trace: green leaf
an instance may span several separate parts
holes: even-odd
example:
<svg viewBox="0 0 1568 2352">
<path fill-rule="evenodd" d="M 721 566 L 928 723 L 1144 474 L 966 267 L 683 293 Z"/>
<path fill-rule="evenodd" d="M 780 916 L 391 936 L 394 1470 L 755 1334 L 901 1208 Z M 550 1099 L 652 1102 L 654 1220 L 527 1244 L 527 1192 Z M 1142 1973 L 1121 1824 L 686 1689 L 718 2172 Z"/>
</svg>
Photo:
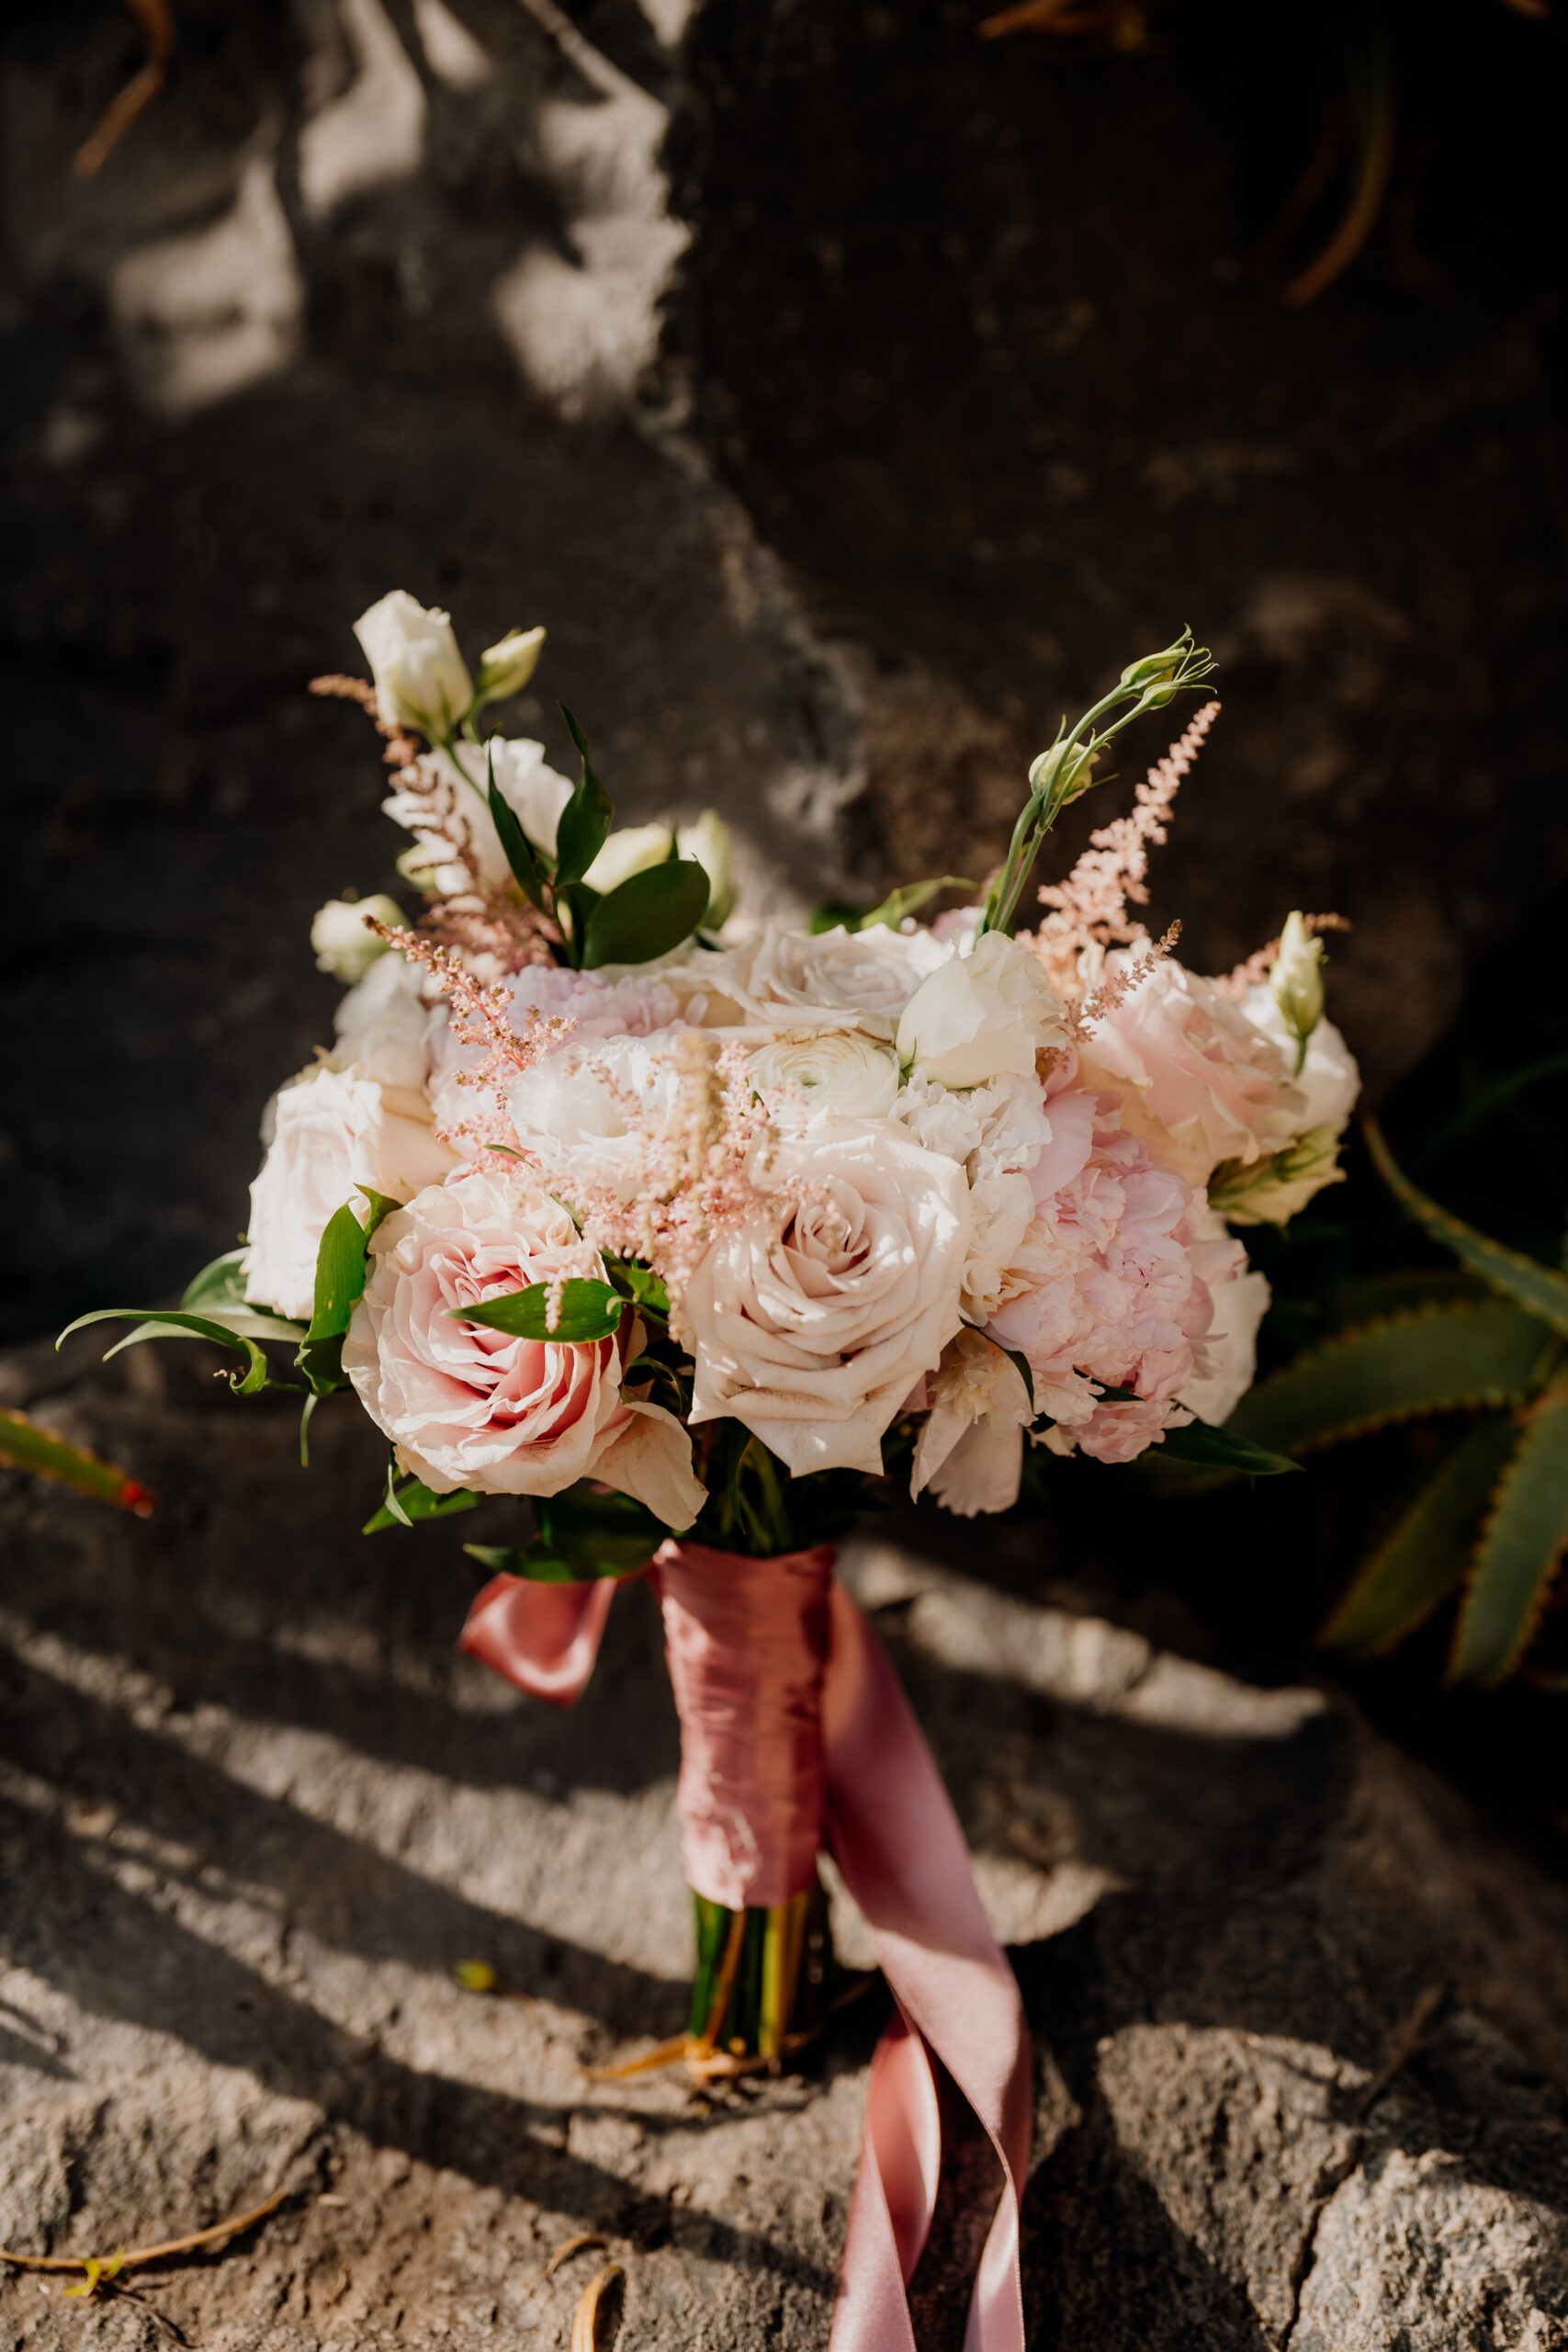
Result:
<svg viewBox="0 0 1568 2352">
<path fill-rule="evenodd" d="M 1475 1546 L 1479 1520 L 1506 1460 L 1517 1443 L 1517 1427 L 1507 1414 L 1487 1415 L 1471 1429 L 1362 1567 L 1318 1636 L 1321 1643 L 1362 1658 L 1381 1655 L 1416 1629 L 1461 1583 Z"/>
<path fill-rule="evenodd" d="M 705 912 L 711 886 L 705 869 L 695 860 L 677 859 L 642 869 L 604 895 L 590 914 L 582 939 L 582 967 L 590 970 L 609 964 L 635 964 L 651 961 L 670 952 L 694 933 Z"/>
<path fill-rule="evenodd" d="M 1534 1633 L 1555 1570 L 1568 1542 L 1568 1394 L 1560 1391 L 1540 1402 L 1526 1419 L 1523 1434 L 1498 1486 L 1476 1555 L 1458 1623 L 1449 1672 L 1450 1680 L 1472 1679 L 1489 1684 L 1500 1682 L 1517 1663 Z"/>
<path fill-rule="evenodd" d="M 384 1502 L 361 1529 L 364 1534 L 380 1532 L 395 1524 L 408 1527 L 419 1522 L 460 1514 L 475 1508 L 481 1498 L 477 1493 L 463 1489 L 438 1496 L 416 1477 L 410 1476 L 399 1481 L 392 1467 L 389 1467 Z"/>
<path fill-rule="evenodd" d="M 1539 1321 L 1511 1306 L 1492 1300 L 1441 1305 L 1377 1320 L 1337 1335 L 1244 1396 L 1227 1425 L 1232 1431 L 1276 1451 L 1298 1453 L 1409 1419 L 1442 1411 L 1517 1404 L 1532 1393 L 1549 1370 L 1556 1347 Z"/>
<path fill-rule="evenodd" d="M 814 936 L 840 927 L 852 931 L 859 930 L 864 919 L 863 910 L 846 902 L 828 901 L 818 905 L 809 916 L 807 927 L 809 933 Z"/>
<path fill-rule="evenodd" d="M 248 1255 L 248 1245 L 242 1244 L 209 1262 L 187 1284 L 179 1305 L 191 1311 L 214 1306 L 249 1306 L 245 1286 L 244 1261 Z"/>
<path fill-rule="evenodd" d="M 1300 1464 L 1238 1434 L 1233 1427 L 1213 1427 L 1198 1419 L 1188 1426 L 1165 1430 L 1157 1452 L 1163 1459 L 1212 1470 L 1224 1470 L 1248 1476 L 1273 1476 L 1299 1470 Z"/>
<path fill-rule="evenodd" d="M 493 822 L 511 871 L 529 900 L 542 912 L 546 910 L 544 873 L 520 822 L 493 778 L 493 747 L 489 753 L 488 801 Z"/>
<path fill-rule="evenodd" d="M 552 1328 L 547 1321 L 550 1284 L 538 1283 L 488 1300 L 483 1305 L 446 1309 L 449 1317 L 534 1340 L 577 1344 L 595 1342 L 612 1335 L 618 1327 L 626 1302 L 608 1283 L 572 1277 L 563 1286 L 558 1317 Z"/>
<path fill-rule="evenodd" d="M 1521 1253 L 1507 1249 L 1447 1212 L 1410 1182 L 1395 1163 L 1374 1117 L 1365 1121 L 1365 1139 L 1376 1168 L 1407 1215 L 1474 1272 L 1550 1326 L 1558 1334 L 1568 1339 L 1568 1277 Z"/>
<path fill-rule="evenodd" d="M 305 1372 L 313 1390 L 323 1394 L 345 1385 L 341 1368 L 342 1341 L 366 1283 L 368 1240 L 385 1216 L 400 1204 L 386 1195 L 361 1186 L 368 1205 L 367 1220 L 362 1224 L 352 1204 L 344 1203 L 327 1222 L 318 1251 L 312 1318 L 296 1356 L 296 1367 Z"/>
<path fill-rule="evenodd" d="M 845 927 L 862 931 L 879 926 L 897 930 L 906 916 L 916 913 L 934 897 L 947 889 L 976 890 L 980 886 L 968 878 L 949 874 L 895 888 L 883 901 Z"/>
<path fill-rule="evenodd" d="M 607 1270 L 616 1288 L 634 1303 L 644 1316 L 667 1324 L 670 1312 L 669 1295 L 664 1281 L 638 1261 L 613 1259 L 606 1260 Z"/>
<path fill-rule="evenodd" d="M 557 880 L 558 886 L 580 881 L 593 863 L 609 834 L 615 809 L 610 797 L 590 764 L 588 741 L 571 712 L 563 703 L 559 707 L 581 760 L 581 777 L 572 797 L 561 814 L 557 831 Z"/>
<path fill-rule="evenodd" d="M 238 1394 L 254 1395 L 270 1386 L 294 1387 L 296 1384 L 272 1381 L 267 1362 L 255 1340 L 219 1320 L 178 1311 L 138 1308 L 96 1310 L 75 1319 L 60 1333 L 56 1347 L 75 1331 L 99 1322 L 113 1319 L 133 1320 L 139 1327 L 108 1351 L 105 1360 L 141 1339 L 160 1336 L 163 1329 L 203 1339 L 247 1356 L 247 1368 L 243 1375 L 229 1374 L 231 1385 Z"/>
<path fill-rule="evenodd" d="M 545 1583 L 579 1582 L 626 1576 L 648 1565 L 670 1531 L 641 1505 L 617 1494 L 598 1495 L 579 1487 L 556 1498 L 534 1498 L 533 1509 L 538 1533 L 525 1550 L 469 1544 L 463 1548 L 492 1574 L 513 1574 Z"/>
</svg>

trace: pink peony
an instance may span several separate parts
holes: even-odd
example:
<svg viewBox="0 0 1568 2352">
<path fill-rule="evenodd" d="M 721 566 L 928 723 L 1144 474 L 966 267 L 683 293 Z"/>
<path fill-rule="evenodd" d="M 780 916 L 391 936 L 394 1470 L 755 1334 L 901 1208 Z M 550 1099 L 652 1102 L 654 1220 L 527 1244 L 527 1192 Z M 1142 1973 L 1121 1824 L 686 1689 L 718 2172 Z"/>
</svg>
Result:
<svg viewBox="0 0 1568 2352">
<path fill-rule="evenodd" d="M 672 1527 L 687 1526 L 702 1506 L 705 1492 L 692 1474 L 689 1435 L 668 1412 L 623 1390 L 621 1345 L 614 1339 L 580 1344 L 511 1337 L 448 1312 L 565 1275 L 604 1279 L 603 1261 L 581 1240 L 568 1211 L 541 1191 L 489 1173 L 474 1173 L 426 1190 L 383 1223 L 372 1239 L 369 1277 L 344 1346 L 343 1365 L 371 1418 L 392 1440 L 401 1464 L 437 1493 L 467 1488 L 490 1493 L 554 1495 L 586 1476 L 635 1497 Z"/>
<path fill-rule="evenodd" d="M 1153 1158 L 1193 1185 L 1202 1184 L 1222 1160 L 1250 1162 L 1288 1145 L 1303 1124 L 1304 1102 L 1290 1078 L 1290 1062 L 1280 1045 L 1251 1022 L 1243 1010 L 1168 956 L 1129 995 L 1094 1023 L 1083 1075 L 1123 1102 L 1126 1126 L 1145 1138 Z M 1106 957 L 1107 972 L 1113 976 L 1131 959 L 1121 950 Z"/>
<path fill-rule="evenodd" d="M 1167 1429 L 1191 1418 L 1179 1404 L 1182 1387 L 1209 1368 L 1201 1344 L 1212 1323 L 1213 1299 L 1194 1250 L 1204 1202 L 1181 1177 L 1158 1164 L 1141 1137 L 1125 1130 L 1119 1108 L 1075 1088 L 1048 1098 L 1053 1139 L 1029 1174 L 1036 1213 L 1009 1276 L 1023 1287 L 994 1314 L 986 1329 L 1005 1347 L 1025 1354 L 1033 1372 L 1036 1407 L 1055 1419 L 1058 1451 L 1074 1443 L 1102 1461 L 1130 1461 Z M 1134 1390 L 1133 1401 L 1100 1401 L 1093 1385 Z M 1217 1276 L 1234 1270 L 1210 1249 L 1211 1268 Z M 1241 1262 L 1240 1246 L 1227 1243 L 1222 1249 Z"/>
</svg>

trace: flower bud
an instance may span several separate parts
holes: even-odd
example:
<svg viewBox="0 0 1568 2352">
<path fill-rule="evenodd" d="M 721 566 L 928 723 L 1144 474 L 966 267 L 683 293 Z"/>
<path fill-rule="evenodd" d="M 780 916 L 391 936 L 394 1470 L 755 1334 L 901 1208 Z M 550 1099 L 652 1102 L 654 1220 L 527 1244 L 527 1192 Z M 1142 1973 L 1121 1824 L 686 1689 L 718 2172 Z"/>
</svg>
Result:
<svg viewBox="0 0 1568 2352">
<path fill-rule="evenodd" d="M 670 858 L 673 837 L 670 826 L 651 823 L 612 831 L 583 877 L 590 888 L 604 895 L 634 875 Z"/>
<path fill-rule="evenodd" d="M 1308 1130 L 1282 1150 L 1247 1164 L 1236 1159 L 1223 1163 L 1213 1171 L 1207 1187 L 1208 1204 L 1234 1226 L 1284 1225 L 1327 1185 L 1345 1180 L 1337 1161 L 1339 1132 L 1326 1125 Z"/>
<path fill-rule="evenodd" d="M 403 913 L 393 899 L 382 894 L 364 899 L 333 899 L 322 905 L 312 920 L 310 936 L 319 967 L 347 986 L 357 982 L 379 956 L 388 952 L 388 944 L 367 926 L 367 916 L 391 925 L 402 925 Z"/>
<path fill-rule="evenodd" d="M 525 631 L 514 630 L 482 653 L 475 706 L 517 695 L 529 681 L 537 664 L 546 638 L 545 628 L 539 627 Z"/>
<path fill-rule="evenodd" d="M 710 895 L 702 927 L 712 932 L 719 929 L 731 912 L 736 899 L 729 830 L 716 813 L 709 808 L 693 824 L 677 828 L 676 840 L 680 855 L 701 864 L 709 876 Z"/>
<path fill-rule="evenodd" d="M 1123 688 L 1134 689 L 1163 684 L 1178 669 L 1189 644 L 1185 635 L 1169 648 L 1129 664 L 1121 674 L 1120 684 Z"/>
<path fill-rule="evenodd" d="M 1322 968 L 1324 943 L 1310 933 L 1300 911 L 1291 913 L 1281 936 L 1280 954 L 1269 974 L 1269 990 L 1284 1022 L 1297 1046 L 1296 1069 L 1299 1072 L 1305 1058 L 1308 1040 L 1324 1014 L 1325 998 Z"/>
<path fill-rule="evenodd" d="M 354 630 L 370 664 L 377 691 L 378 714 L 385 724 L 412 727 L 436 742 L 448 740 L 472 706 L 473 687 L 445 610 L 423 608 L 408 592 L 397 590 L 383 597 L 356 620 Z"/>
</svg>

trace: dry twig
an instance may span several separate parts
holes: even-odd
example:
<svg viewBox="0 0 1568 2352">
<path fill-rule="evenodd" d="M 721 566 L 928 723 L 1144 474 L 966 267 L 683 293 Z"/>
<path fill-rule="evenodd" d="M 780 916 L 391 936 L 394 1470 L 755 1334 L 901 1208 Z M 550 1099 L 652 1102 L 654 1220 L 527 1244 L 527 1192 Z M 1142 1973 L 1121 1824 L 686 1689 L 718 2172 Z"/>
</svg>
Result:
<svg viewBox="0 0 1568 2352">
<path fill-rule="evenodd" d="M 126 131 L 162 89 L 175 49 L 175 27 L 170 0 L 129 0 L 142 34 L 147 52 L 143 64 L 106 109 L 95 130 L 74 156 L 72 170 L 78 179 L 94 177 Z"/>
<path fill-rule="evenodd" d="M 292 2192 L 287 2187 L 255 2208 L 206 2229 L 161 2244 L 120 2251 L 116 2256 L 32 2256 L 0 2247 L 0 2259 L 21 2267 L 41 2271 L 81 2271 L 86 2274 L 90 2290 L 100 2278 L 111 2278 L 123 2271 L 205 2248 L 243 2232 L 276 2211 Z"/>
<path fill-rule="evenodd" d="M 615 2281 L 625 2278 L 621 2265 L 613 2263 L 605 2266 L 591 2283 L 579 2302 L 573 2318 L 570 2352 L 605 2352 L 618 2330 L 615 2322 L 616 2316 L 606 2304 L 607 2292 Z M 601 2318 L 606 2323 L 607 2334 L 601 2335 Z"/>
</svg>

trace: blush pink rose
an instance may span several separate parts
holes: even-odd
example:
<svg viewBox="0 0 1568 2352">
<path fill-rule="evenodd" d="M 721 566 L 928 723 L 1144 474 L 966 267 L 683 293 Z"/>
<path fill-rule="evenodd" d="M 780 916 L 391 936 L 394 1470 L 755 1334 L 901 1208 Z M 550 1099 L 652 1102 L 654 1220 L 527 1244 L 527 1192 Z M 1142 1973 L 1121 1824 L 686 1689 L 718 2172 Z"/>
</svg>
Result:
<svg viewBox="0 0 1568 2352">
<path fill-rule="evenodd" d="M 1282 1148 L 1300 1131 L 1305 1108 L 1282 1046 L 1203 979 L 1167 956 L 1130 995 L 1096 1023 L 1080 1075 L 1086 1084 L 1101 1086 L 1123 1105 L 1125 1127 L 1142 1136 L 1155 1159 L 1192 1185 L 1202 1184 L 1221 1161 L 1250 1162 Z M 1114 974 L 1129 959 L 1120 951 L 1107 957 L 1107 971 Z"/>
<path fill-rule="evenodd" d="M 370 1417 L 392 1442 L 402 1464 L 434 1490 L 550 1496 L 587 1476 L 637 1498 L 670 1527 L 690 1525 L 705 1496 L 691 1469 L 690 1439 L 671 1415 L 623 1389 L 619 1340 L 578 1343 L 513 1338 L 450 1312 L 568 1274 L 604 1280 L 603 1261 L 581 1242 L 569 1213 L 547 1193 L 502 1176 L 476 1172 L 426 1190 L 383 1222 L 373 1238 L 367 1282 L 344 1344 L 343 1365 Z"/>
</svg>

